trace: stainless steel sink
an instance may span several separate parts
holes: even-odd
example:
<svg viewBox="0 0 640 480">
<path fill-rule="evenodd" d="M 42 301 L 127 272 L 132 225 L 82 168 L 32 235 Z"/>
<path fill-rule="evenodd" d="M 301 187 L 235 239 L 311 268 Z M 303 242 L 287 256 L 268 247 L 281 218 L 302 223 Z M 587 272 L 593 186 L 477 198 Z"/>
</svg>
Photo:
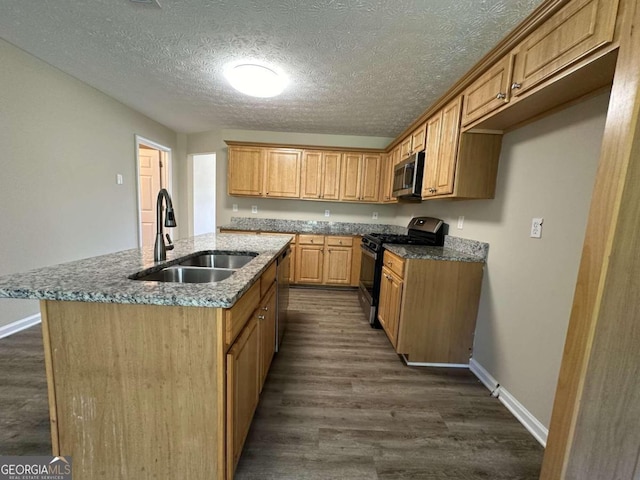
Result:
<svg viewBox="0 0 640 480">
<path fill-rule="evenodd" d="M 215 268 L 238 269 L 250 262 L 256 255 L 244 255 L 207 253 L 192 257 L 181 262 L 178 264 L 185 266 L 189 266 Z"/>
<path fill-rule="evenodd" d="M 188 267 L 174 266 L 136 278 L 136 280 L 165 282 L 186 283 L 209 283 L 218 282 L 230 277 L 236 271 L 228 269 L 208 268 Z"/>
</svg>

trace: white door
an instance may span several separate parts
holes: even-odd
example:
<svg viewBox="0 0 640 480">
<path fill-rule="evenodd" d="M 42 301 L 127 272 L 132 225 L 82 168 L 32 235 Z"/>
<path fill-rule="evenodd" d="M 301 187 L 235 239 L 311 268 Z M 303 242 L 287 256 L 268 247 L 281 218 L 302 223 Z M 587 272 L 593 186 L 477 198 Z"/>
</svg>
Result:
<svg viewBox="0 0 640 480">
<path fill-rule="evenodd" d="M 158 192 L 162 188 L 161 175 L 161 162 L 160 151 L 141 147 L 139 151 L 140 172 L 139 170 L 140 192 L 141 224 L 142 240 L 142 246 L 153 246 L 155 242 L 156 228 L 156 218 L 155 205 Z"/>
</svg>

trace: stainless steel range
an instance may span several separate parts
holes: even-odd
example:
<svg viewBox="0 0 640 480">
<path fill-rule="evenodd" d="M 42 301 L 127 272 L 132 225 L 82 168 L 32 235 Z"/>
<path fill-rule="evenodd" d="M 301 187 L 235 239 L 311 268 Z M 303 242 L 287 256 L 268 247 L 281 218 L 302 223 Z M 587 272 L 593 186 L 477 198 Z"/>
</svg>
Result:
<svg viewBox="0 0 640 480">
<path fill-rule="evenodd" d="M 447 226 L 442 220 L 431 217 L 415 217 L 409 222 L 407 235 L 371 233 L 364 236 L 362 242 L 362 256 L 359 287 L 359 301 L 370 324 L 374 328 L 381 328 L 377 318 L 377 313 L 383 264 L 384 244 L 406 244 L 419 245 L 442 246 L 444 242 Z"/>
</svg>

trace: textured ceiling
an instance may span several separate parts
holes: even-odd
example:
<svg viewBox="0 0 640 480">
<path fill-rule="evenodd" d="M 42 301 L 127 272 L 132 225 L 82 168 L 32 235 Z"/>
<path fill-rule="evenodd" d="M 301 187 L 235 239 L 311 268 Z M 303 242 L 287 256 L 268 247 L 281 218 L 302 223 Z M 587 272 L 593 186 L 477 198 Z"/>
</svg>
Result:
<svg viewBox="0 0 640 480">
<path fill-rule="evenodd" d="M 542 2 L 537 0 L 160 0 L 161 7 L 135 5 L 127 0 L 0 0 L 0 37 L 177 131 L 187 133 L 223 128 L 383 136 L 395 136 L 401 132 L 507 33 Z M 243 58 L 271 62 L 287 72 L 292 82 L 281 96 L 269 99 L 252 99 L 233 90 L 223 77 L 223 65 Z"/>
</svg>

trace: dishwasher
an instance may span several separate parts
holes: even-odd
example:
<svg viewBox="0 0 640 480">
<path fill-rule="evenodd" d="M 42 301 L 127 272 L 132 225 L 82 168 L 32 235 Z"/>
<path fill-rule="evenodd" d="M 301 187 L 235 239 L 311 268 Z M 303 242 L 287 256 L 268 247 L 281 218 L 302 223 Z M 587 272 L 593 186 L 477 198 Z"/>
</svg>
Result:
<svg viewBox="0 0 640 480">
<path fill-rule="evenodd" d="M 287 247 L 287 250 L 280 255 L 277 260 L 277 287 L 276 332 L 276 340 L 275 351 L 279 352 L 287 321 L 287 312 L 289 304 L 289 285 L 290 261 L 291 249 Z"/>
</svg>

